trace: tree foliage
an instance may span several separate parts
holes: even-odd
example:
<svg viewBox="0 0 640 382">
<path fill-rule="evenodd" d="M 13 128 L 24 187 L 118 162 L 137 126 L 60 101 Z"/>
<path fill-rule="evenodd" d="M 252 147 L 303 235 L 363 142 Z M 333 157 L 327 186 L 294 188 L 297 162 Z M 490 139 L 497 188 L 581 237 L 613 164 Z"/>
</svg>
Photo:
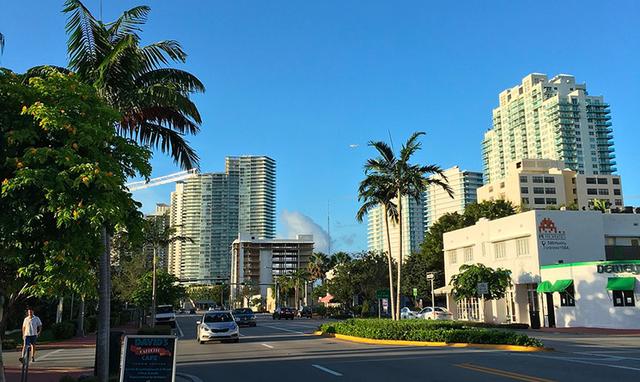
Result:
<svg viewBox="0 0 640 382">
<path fill-rule="evenodd" d="M 482 297 L 477 291 L 477 287 L 478 283 L 488 283 L 488 293 L 483 297 L 490 300 L 503 298 L 507 290 L 511 284 L 511 271 L 500 268 L 494 270 L 481 264 L 465 264 L 460 266 L 458 274 L 452 276 L 451 283 L 456 300 L 460 300 L 465 298 Z"/>
<path fill-rule="evenodd" d="M 351 261 L 340 263 L 334 269 L 334 277 L 327 281 L 327 292 L 334 296 L 334 301 L 343 303 L 348 306 L 352 305 L 354 295 L 362 300 L 375 301 L 376 297 L 376 290 L 386 288 L 388 284 L 387 260 L 385 255 L 379 252 L 365 252 L 353 256 Z"/>
<path fill-rule="evenodd" d="M 156 273 L 156 299 L 158 305 L 177 305 L 180 299 L 187 295 L 184 287 L 178 284 L 178 279 L 165 271 L 161 270 Z M 152 272 L 147 272 L 141 279 L 139 284 L 132 294 L 132 298 L 136 305 L 140 307 L 147 308 L 151 306 L 152 294 Z"/>
</svg>

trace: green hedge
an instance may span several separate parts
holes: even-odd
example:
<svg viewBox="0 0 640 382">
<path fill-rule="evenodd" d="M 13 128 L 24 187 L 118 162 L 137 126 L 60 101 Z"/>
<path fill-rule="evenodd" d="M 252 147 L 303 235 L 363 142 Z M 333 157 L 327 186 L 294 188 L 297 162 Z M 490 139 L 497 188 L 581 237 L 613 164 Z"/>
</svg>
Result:
<svg viewBox="0 0 640 382">
<path fill-rule="evenodd" d="M 326 333 L 334 333 L 373 339 L 404 340 L 434 342 L 459 343 L 494 344 L 500 344 L 543 347 L 542 341 L 514 331 L 482 327 L 474 323 L 454 321 L 410 320 L 396 321 L 377 319 L 349 319 L 344 321 L 324 324 L 319 328 Z"/>
<path fill-rule="evenodd" d="M 7 339 L 2 340 L 2 344 L 1 349 L 4 350 L 14 350 L 17 348 L 18 344 L 18 343 L 15 339 L 11 339 L 7 338 Z"/>
<path fill-rule="evenodd" d="M 74 337 L 76 330 L 76 326 L 74 322 L 68 321 L 63 321 L 65 322 L 57 323 L 51 325 L 50 329 L 53 334 L 54 339 L 59 340 L 63 340 L 68 339 Z"/>
</svg>

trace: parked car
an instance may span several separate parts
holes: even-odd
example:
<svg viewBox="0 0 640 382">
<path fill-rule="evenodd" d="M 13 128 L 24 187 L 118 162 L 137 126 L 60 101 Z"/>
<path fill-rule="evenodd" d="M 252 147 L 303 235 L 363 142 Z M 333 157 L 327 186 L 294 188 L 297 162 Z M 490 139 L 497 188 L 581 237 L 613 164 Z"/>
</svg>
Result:
<svg viewBox="0 0 640 382">
<path fill-rule="evenodd" d="M 237 343 L 239 340 L 239 328 L 231 311 L 216 311 L 214 312 L 208 312 L 203 315 L 201 320 L 197 321 L 196 338 L 199 343 L 202 344 L 209 341 L 219 341 L 223 342 L 228 341 Z"/>
<path fill-rule="evenodd" d="M 303 318 L 303 317 L 312 318 L 312 311 L 311 307 L 307 306 L 305 306 L 303 307 L 298 312 L 298 317 Z"/>
<path fill-rule="evenodd" d="M 176 315 L 172 305 L 161 305 L 156 307 L 155 318 L 155 325 L 168 325 L 172 328 L 176 328 Z"/>
<path fill-rule="evenodd" d="M 433 312 L 431 307 L 427 307 L 422 309 L 418 315 L 418 318 L 424 319 L 447 320 L 452 320 L 453 316 L 451 312 L 449 312 L 446 308 L 442 307 L 435 307 L 435 312 Z"/>
<path fill-rule="evenodd" d="M 294 318 L 294 311 L 292 308 L 284 307 L 279 307 L 281 308 L 276 308 L 272 316 L 273 320 L 278 319 L 289 319 L 293 320 Z"/>
<path fill-rule="evenodd" d="M 419 313 L 420 312 L 411 310 L 409 307 L 403 307 L 400 312 L 401 318 L 402 319 L 413 319 L 418 318 L 418 315 Z"/>
<path fill-rule="evenodd" d="M 235 321 L 239 325 L 245 325 L 255 327 L 256 325 L 256 317 L 254 313 L 251 309 L 247 308 L 240 308 L 232 311 Z"/>
</svg>

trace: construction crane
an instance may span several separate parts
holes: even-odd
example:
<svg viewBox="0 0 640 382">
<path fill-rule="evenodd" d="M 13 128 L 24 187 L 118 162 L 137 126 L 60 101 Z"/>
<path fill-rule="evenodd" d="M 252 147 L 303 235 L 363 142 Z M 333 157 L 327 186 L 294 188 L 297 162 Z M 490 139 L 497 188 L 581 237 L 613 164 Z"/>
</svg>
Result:
<svg viewBox="0 0 640 382">
<path fill-rule="evenodd" d="M 150 179 L 149 181 L 142 181 L 130 182 L 125 185 L 131 192 L 149 188 L 161 185 L 180 181 L 188 179 L 197 175 L 199 171 L 196 169 L 191 169 L 170 174 Z"/>
</svg>

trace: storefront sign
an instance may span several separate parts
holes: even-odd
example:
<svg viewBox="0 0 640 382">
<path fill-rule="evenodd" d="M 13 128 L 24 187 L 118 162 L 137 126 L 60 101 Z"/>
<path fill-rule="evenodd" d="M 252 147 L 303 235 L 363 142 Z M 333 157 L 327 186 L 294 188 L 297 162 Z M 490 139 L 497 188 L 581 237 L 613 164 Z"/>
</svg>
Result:
<svg viewBox="0 0 640 382">
<path fill-rule="evenodd" d="M 175 382 L 176 344 L 176 336 L 168 336 L 133 335 L 125 337 L 123 354 L 121 364 L 120 382 L 138 381 L 149 382 Z"/>
<path fill-rule="evenodd" d="M 627 264 L 619 264 L 601 265 L 597 265 L 597 273 L 627 273 L 640 274 L 640 264 L 633 264 L 629 263 Z"/>
<path fill-rule="evenodd" d="M 538 226 L 538 238 L 543 250 L 568 250 L 569 248 L 567 241 L 567 236 L 565 231 L 559 230 L 554 221 L 549 218 L 543 218 Z"/>
</svg>

